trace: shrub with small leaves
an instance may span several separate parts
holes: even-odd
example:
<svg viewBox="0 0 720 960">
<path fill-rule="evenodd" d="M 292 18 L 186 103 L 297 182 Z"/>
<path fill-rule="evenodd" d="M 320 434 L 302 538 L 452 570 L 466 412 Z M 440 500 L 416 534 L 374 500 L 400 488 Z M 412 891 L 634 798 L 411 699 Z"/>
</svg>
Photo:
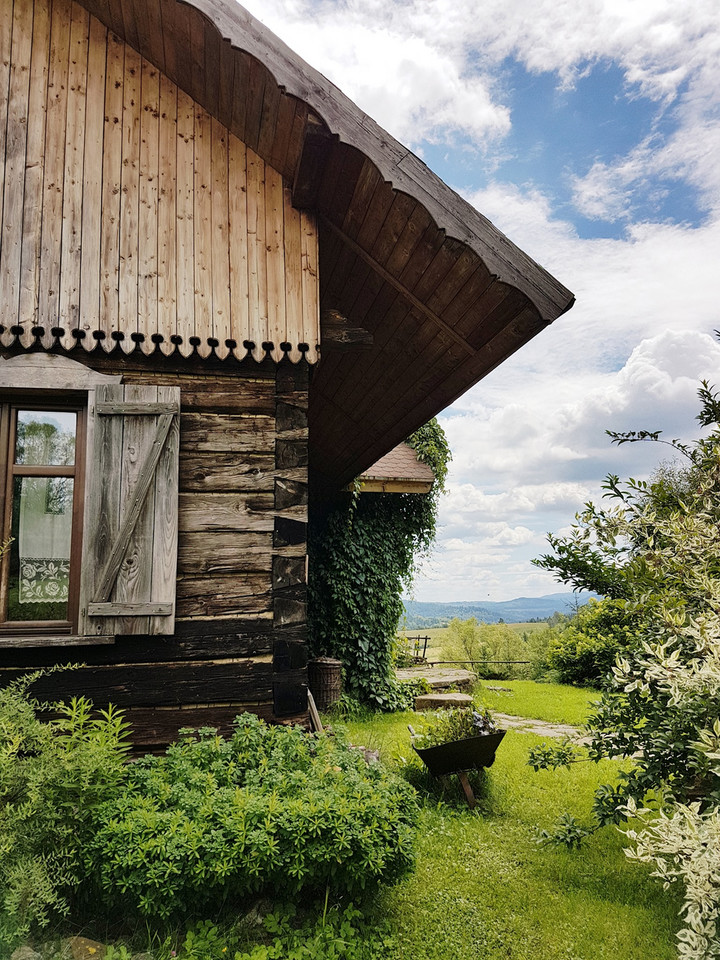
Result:
<svg viewBox="0 0 720 960">
<path fill-rule="evenodd" d="M 685 885 L 685 928 L 678 933 L 679 955 L 685 960 L 706 960 L 720 956 L 718 832 L 720 804 L 720 569 L 717 528 L 720 521 L 720 397 L 703 382 L 699 423 L 713 430 L 692 445 L 670 440 L 670 445 L 687 460 L 686 468 L 660 471 L 650 482 L 608 476 L 604 488 L 613 505 L 602 510 L 588 503 L 568 538 L 550 538 L 555 553 L 537 562 L 577 588 L 593 588 L 614 598 L 614 608 L 634 630 L 631 642 L 623 642 L 594 715 L 588 721 L 591 759 L 624 759 L 616 784 L 597 790 L 593 811 L 599 824 L 623 820 L 653 793 L 660 809 L 627 834 L 636 844 L 632 857 L 654 864 L 657 874 L 667 883 L 678 881 Z M 639 431 L 629 434 L 610 434 L 616 443 L 659 441 L 660 432 Z"/>
<path fill-rule="evenodd" d="M 686 805 L 678 804 L 668 812 L 639 809 L 632 800 L 624 810 L 625 816 L 638 818 L 641 829 L 629 829 L 626 834 L 635 844 L 634 848 L 625 851 L 629 858 L 654 865 L 653 874 L 662 881 L 666 889 L 678 882 L 684 885 L 685 894 L 682 909 L 686 926 L 678 934 L 678 955 L 681 960 L 709 960 L 720 956 L 720 942 L 718 938 L 718 923 L 720 919 L 720 811 L 715 807 L 703 813 L 700 803 Z"/>
<path fill-rule="evenodd" d="M 296 908 L 292 905 L 283 906 L 267 916 L 264 922 L 265 929 L 273 938 L 268 945 L 258 945 L 248 952 L 236 952 L 234 960 L 384 960 L 393 945 L 392 939 L 384 928 L 366 922 L 361 912 L 351 902 L 343 910 L 338 906 L 327 908 L 327 904 L 320 917 L 299 921 Z"/>
<path fill-rule="evenodd" d="M 368 766 L 362 757 L 343 742 L 342 737 L 309 736 L 298 728 L 270 727 L 251 714 L 238 716 L 233 735 L 225 740 L 212 730 L 188 731 L 160 757 L 146 757 L 132 765 L 123 795 L 105 804 L 88 854 L 107 898 L 130 911 L 152 916 L 180 915 L 268 890 L 281 895 L 331 884 L 336 891 L 356 891 L 370 885 L 399 878 L 412 864 L 416 801 L 410 787 L 378 764 Z"/>
<path fill-rule="evenodd" d="M 557 821 L 552 831 L 542 830 L 538 831 L 536 841 L 541 845 L 564 846 L 571 850 L 579 847 L 584 839 L 592 834 L 596 830 L 595 826 L 583 827 L 572 815 L 565 813 Z"/>
<path fill-rule="evenodd" d="M 555 769 L 561 767 L 568 767 L 573 763 L 578 761 L 582 756 L 576 745 L 570 739 L 564 739 L 558 743 L 550 744 L 544 742 L 535 747 L 530 748 L 528 756 L 528 764 L 536 771 L 543 769 Z"/>
</svg>

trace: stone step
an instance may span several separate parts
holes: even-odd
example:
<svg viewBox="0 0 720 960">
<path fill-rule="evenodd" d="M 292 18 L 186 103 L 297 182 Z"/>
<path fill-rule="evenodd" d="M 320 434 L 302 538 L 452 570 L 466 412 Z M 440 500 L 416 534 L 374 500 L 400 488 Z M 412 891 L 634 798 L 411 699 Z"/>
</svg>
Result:
<svg viewBox="0 0 720 960">
<path fill-rule="evenodd" d="M 420 711 L 444 709 L 469 708 L 473 706 L 473 699 L 469 694 L 459 693 L 433 693 L 421 695 L 415 698 L 415 710 Z"/>
<path fill-rule="evenodd" d="M 417 667 L 397 669 L 397 676 L 398 680 L 409 680 L 421 678 L 425 679 L 434 691 L 446 690 L 452 686 L 463 692 L 471 691 L 477 679 L 475 674 L 469 670 L 442 666 L 432 667 L 427 665 Z"/>
</svg>

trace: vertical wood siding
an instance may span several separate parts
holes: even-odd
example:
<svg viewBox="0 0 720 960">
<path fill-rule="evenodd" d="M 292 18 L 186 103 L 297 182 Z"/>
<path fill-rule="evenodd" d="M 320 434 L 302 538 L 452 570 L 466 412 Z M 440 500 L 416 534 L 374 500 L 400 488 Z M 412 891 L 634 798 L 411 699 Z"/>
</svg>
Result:
<svg viewBox="0 0 720 960">
<path fill-rule="evenodd" d="M 4 0 L 0 12 L 0 340 L 4 346 L 59 343 L 68 350 L 79 340 L 90 351 L 100 339 L 103 347 L 154 352 L 245 357 L 248 350 L 260 361 L 268 349 L 276 362 L 286 355 L 296 363 L 303 354 L 314 363 L 319 334 L 317 229 L 312 215 L 294 209 L 281 175 L 150 63 L 72 0 Z M 248 91 L 234 88 L 231 96 L 243 107 Z"/>
</svg>

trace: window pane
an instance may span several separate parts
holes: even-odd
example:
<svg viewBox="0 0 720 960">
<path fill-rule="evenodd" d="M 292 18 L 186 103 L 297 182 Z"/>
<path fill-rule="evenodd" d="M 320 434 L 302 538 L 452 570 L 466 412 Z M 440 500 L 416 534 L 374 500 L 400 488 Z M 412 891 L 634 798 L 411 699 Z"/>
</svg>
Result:
<svg viewBox="0 0 720 960">
<path fill-rule="evenodd" d="M 12 521 L 7 619 L 11 621 L 67 620 L 73 497 L 73 478 L 57 477 L 15 477 L 13 487 Z"/>
<path fill-rule="evenodd" d="M 72 465 L 75 461 L 75 439 L 77 414 L 73 412 L 19 410 L 17 414 L 17 432 L 15 456 L 15 463 L 26 465 Z"/>
</svg>

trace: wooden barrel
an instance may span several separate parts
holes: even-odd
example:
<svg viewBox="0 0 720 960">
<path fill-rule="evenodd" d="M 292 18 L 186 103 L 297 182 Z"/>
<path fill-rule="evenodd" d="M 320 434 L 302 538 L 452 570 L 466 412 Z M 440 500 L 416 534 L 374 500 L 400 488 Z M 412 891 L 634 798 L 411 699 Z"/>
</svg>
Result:
<svg viewBox="0 0 720 960">
<path fill-rule="evenodd" d="M 341 672 L 342 664 L 340 660 L 324 657 L 308 661 L 308 679 L 309 687 L 319 711 L 326 711 L 331 705 L 339 700 L 342 694 L 342 676 Z"/>
</svg>

